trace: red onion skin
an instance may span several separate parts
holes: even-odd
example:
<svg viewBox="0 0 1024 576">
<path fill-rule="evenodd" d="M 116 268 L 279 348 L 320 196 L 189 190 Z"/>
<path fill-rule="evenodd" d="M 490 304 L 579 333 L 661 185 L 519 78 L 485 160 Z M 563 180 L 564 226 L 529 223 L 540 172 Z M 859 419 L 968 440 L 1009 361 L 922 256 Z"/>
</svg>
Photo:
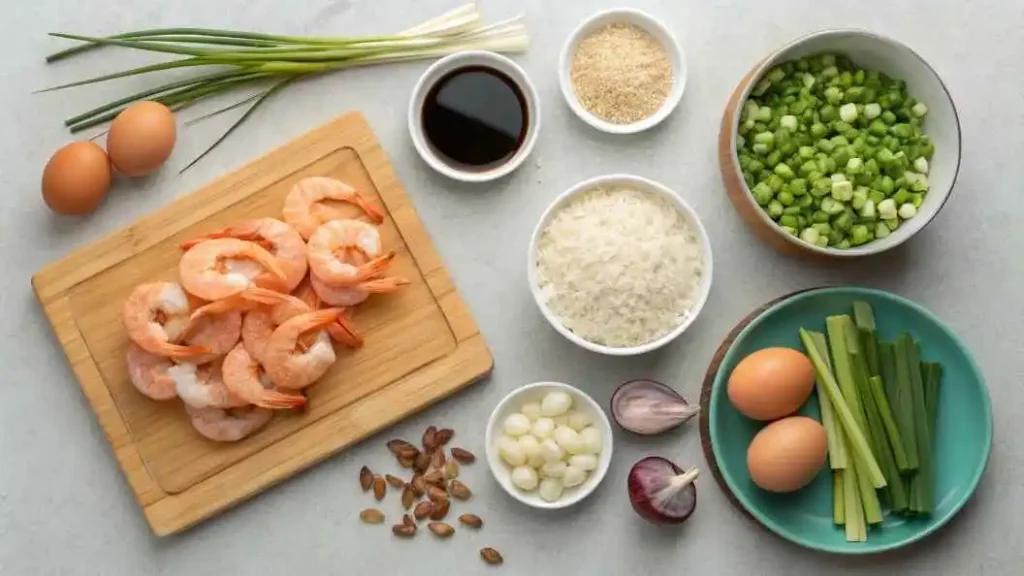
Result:
<svg viewBox="0 0 1024 576">
<path fill-rule="evenodd" d="M 667 524 L 676 525 L 684 522 L 694 513 L 696 506 L 696 486 L 692 483 L 682 490 L 693 490 L 693 504 L 684 516 L 670 516 L 657 509 L 651 501 L 649 496 L 640 479 L 640 474 L 653 473 L 650 469 L 660 464 L 666 464 L 671 467 L 675 475 L 683 474 L 683 470 L 667 459 L 651 456 L 638 461 L 630 471 L 627 481 L 627 485 L 631 504 L 635 512 L 644 519 L 655 524 Z"/>
</svg>

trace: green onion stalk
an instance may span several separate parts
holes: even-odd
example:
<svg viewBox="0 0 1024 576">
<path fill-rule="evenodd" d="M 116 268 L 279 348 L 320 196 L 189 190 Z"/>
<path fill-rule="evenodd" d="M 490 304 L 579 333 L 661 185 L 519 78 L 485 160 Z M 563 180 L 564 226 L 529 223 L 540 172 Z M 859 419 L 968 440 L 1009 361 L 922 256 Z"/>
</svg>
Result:
<svg viewBox="0 0 1024 576">
<path fill-rule="evenodd" d="M 134 31 L 103 37 L 57 32 L 50 36 L 76 41 L 80 44 L 46 56 L 48 64 L 103 47 L 115 47 L 182 56 L 178 59 L 119 71 L 43 89 L 47 92 L 181 68 L 196 68 L 203 71 L 191 77 L 161 84 L 117 99 L 67 119 L 63 122 L 74 133 L 108 122 L 133 103 L 143 100 L 157 101 L 177 111 L 209 98 L 245 87 L 259 85 L 260 89 L 243 100 L 201 117 L 197 120 L 243 106 L 248 106 L 235 123 L 209 147 L 181 171 L 188 169 L 215 148 L 271 96 L 298 80 L 315 75 L 348 68 L 439 57 L 465 50 L 483 50 L 508 53 L 525 51 L 530 40 L 521 16 L 486 26 L 474 3 L 470 3 L 394 35 L 339 37 L 290 36 L 204 28 L 169 28 Z"/>
</svg>

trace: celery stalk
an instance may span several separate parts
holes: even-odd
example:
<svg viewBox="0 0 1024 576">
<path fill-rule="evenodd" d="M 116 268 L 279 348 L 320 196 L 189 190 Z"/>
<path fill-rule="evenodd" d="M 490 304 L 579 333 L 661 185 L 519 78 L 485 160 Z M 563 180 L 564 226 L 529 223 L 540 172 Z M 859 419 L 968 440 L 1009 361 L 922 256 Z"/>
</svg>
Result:
<svg viewBox="0 0 1024 576">
<path fill-rule="evenodd" d="M 846 328 L 848 324 L 853 325 L 848 315 L 830 316 L 826 318 L 826 328 L 836 380 L 838 383 L 844 399 L 848 404 L 853 415 L 855 422 L 862 431 L 865 427 L 865 420 L 863 410 L 860 404 L 857 390 L 848 353 L 849 343 L 846 336 Z"/>
<path fill-rule="evenodd" d="M 847 317 L 842 323 L 842 335 L 846 348 L 846 352 L 855 395 L 864 413 L 864 425 L 862 429 L 872 451 L 879 463 L 887 484 L 899 475 L 891 476 L 885 468 L 880 455 L 884 445 L 879 443 L 880 438 L 884 444 L 884 432 L 880 427 L 880 423 L 869 418 L 870 393 L 867 381 L 867 362 L 860 346 L 860 335 L 853 322 Z M 882 517 L 879 496 L 865 474 L 858 474 L 858 486 L 864 510 L 865 519 L 869 525 L 882 523 Z"/>
<path fill-rule="evenodd" d="M 876 398 L 874 391 L 875 386 L 881 394 L 881 379 L 876 376 L 869 379 L 869 394 L 864 397 L 864 402 L 866 414 L 875 444 L 875 454 L 879 461 L 888 484 L 887 489 L 889 507 L 896 512 L 901 512 L 908 507 L 907 499 L 900 476 L 900 470 L 896 462 L 893 446 L 902 447 L 897 440 L 897 444 L 892 444 L 887 434 L 881 413 L 880 406 L 875 402 Z"/>
<path fill-rule="evenodd" d="M 925 362 L 923 366 L 924 372 L 924 391 L 929 429 L 934 439 L 935 431 L 935 426 L 937 411 L 937 396 L 941 379 L 941 364 L 933 362 Z"/>
<path fill-rule="evenodd" d="M 860 500 L 860 493 L 857 487 L 858 483 L 856 464 L 843 471 L 844 504 L 846 540 L 852 542 L 866 542 L 867 532 L 862 504 Z"/>
<path fill-rule="evenodd" d="M 931 443 L 927 411 L 924 395 L 924 386 L 922 377 L 918 343 L 912 341 L 907 349 L 908 355 L 906 359 L 910 369 L 911 389 L 915 435 L 919 465 L 919 469 L 913 480 L 915 484 L 915 499 L 910 508 L 919 513 L 929 514 L 933 509 L 932 492 Z"/>
<path fill-rule="evenodd" d="M 845 513 L 843 479 L 844 474 L 843 470 L 835 470 L 832 472 L 833 488 L 833 520 L 836 525 L 845 525 Z"/>
<path fill-rule="evenodd" d="M 822 417 L 822 424 L 826 431 L 830 468 L 834 470 L 843 469 L 848 466 L 848 458 L 846 447 L 841 428 L 836 425 L 833 408 L 820 377 L 816 381 L 816 390 Z M 828 358 L 827 343 L 824 334 L 812 332 L 811 337 L 818 352 L 825 361 L 830 372 L 831 366 Z"/>
<path fill-rule="evenodd" d="M 845 436 L 849 443 L 846 447 L 848 453 L 852 448 L 855 463 L 861 463 L 863 468 L 874 487 L 879 488 L 886 486 L 884 477 L 859 426 L 850 407 L 844 398 L 836 381 L 815 345 L 811 333 L 802 327 L 799 332 L 801 340 L 816 370 L 818 376 L 823 383 L 829 400 L 832 404 L 835 412 L 839 417 Z M 850 512 L 847 508 L 847 518 Z"/>
<path fill-rule="evenodd" d="M 913 343 L 908 334 L 903 334 L 896 338 L 895 347 L 895 356 L 896 384 L 894 389 L 895 397 L 893 404 L 894 412 L 906 454 L 908 467 L 912 470 L 917 470 L 919 466 L 919 458 L 915 424 L 910 365 L 909 360 Z"/>
<path fill-rule="evenodd" d="M 853 304 L 854 320 L 860 336 L 861 347 L 864 352 L 868 370 L 867 377 L 880 375 L 880 367 L 878 345 L 874 315 L 870 304 L 864 301 L 855 301 Z"/>
<path fill-rule="evenodd" d="M 895 463 L 901 473 L 909 471 L 906 455 L 899 430 L 893 418 L 890 407 L 884 392 L 882 379 L 877 376 L 869 378 L 869 386 L 872 399 L 877 409 L 891 448 Z"/>
<path fill-rule="evenodd" d="M 880 369 L 880 374 L 883 380 L 884 388 L 889 404 L 895 411 L 898 406 L 896 399 L 896 383 L 897 385 L 895 362 L 895 347 L 893 343 L 889 342 L 880 342 L 878 346 L 878 350 Z M 900 429 L 901 435 L 904 431 Z"/>
</svg>

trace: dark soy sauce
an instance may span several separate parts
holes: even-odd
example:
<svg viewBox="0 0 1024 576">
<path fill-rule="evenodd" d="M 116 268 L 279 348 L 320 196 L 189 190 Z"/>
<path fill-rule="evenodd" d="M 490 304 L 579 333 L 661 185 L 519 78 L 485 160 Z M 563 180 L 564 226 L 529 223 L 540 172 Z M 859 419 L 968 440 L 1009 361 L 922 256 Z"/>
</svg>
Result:
<svg viewBox="0 0 1024 576">
<path fill-rule="evenodd" d="M 505 74 L 487 66 L 467 66 L 450 72 L 437 81 L 427 94 L 422 111 L 422 123 L 426 139 L 438 154 L 452 164 L 478 169 L 486 169 L 499 165 L 512 157 L 524 142 L 528 125 L 528 111 L 525 98 L 519 86 Z"/>
</svg>

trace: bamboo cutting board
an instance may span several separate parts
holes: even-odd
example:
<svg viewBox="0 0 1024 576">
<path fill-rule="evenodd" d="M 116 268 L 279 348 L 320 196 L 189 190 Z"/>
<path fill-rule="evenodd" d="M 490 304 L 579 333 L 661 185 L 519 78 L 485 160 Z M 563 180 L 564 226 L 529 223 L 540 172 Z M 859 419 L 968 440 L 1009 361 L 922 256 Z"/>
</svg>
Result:
<svg viewBox="0 0 1024 576">
<path fill-rule="evenodd" d="M 353 112 L 311 132 L 269 154 L 117 232 L 44 268 L 32 278 L 34 290 L 139 502 L 153 531 L 160 535 L 175 533 L 238 503 L 487 375 L 494 363 L 482 335 L 456 291 L 423 226 L 364 117 Z M 180 242 L 248 217 L 281 217 L 282 200 L 296 180 L 312 175 L 333 177 L 351 183 L 385 209 L 386 217 L 381 232 L 384 246 L 397 251 L 392 273 L 409 278 L 412 284 L 393 294 L 377 295 L 355 309 L 353 319 L 366 340 L 363 349 L 339 352 L 339 362 L 308 390 L 309 408 L 303 412 L 279 412 L 265 429 L 238 443 L 222 444 L 207 441 L 193 430 L 179 401 L 157 402 L 138 394 L 127 377 L 125 362 L 128 339 L 120 321 L 120 306 L 137 283 L 177 279 Z"/>
</svg>

